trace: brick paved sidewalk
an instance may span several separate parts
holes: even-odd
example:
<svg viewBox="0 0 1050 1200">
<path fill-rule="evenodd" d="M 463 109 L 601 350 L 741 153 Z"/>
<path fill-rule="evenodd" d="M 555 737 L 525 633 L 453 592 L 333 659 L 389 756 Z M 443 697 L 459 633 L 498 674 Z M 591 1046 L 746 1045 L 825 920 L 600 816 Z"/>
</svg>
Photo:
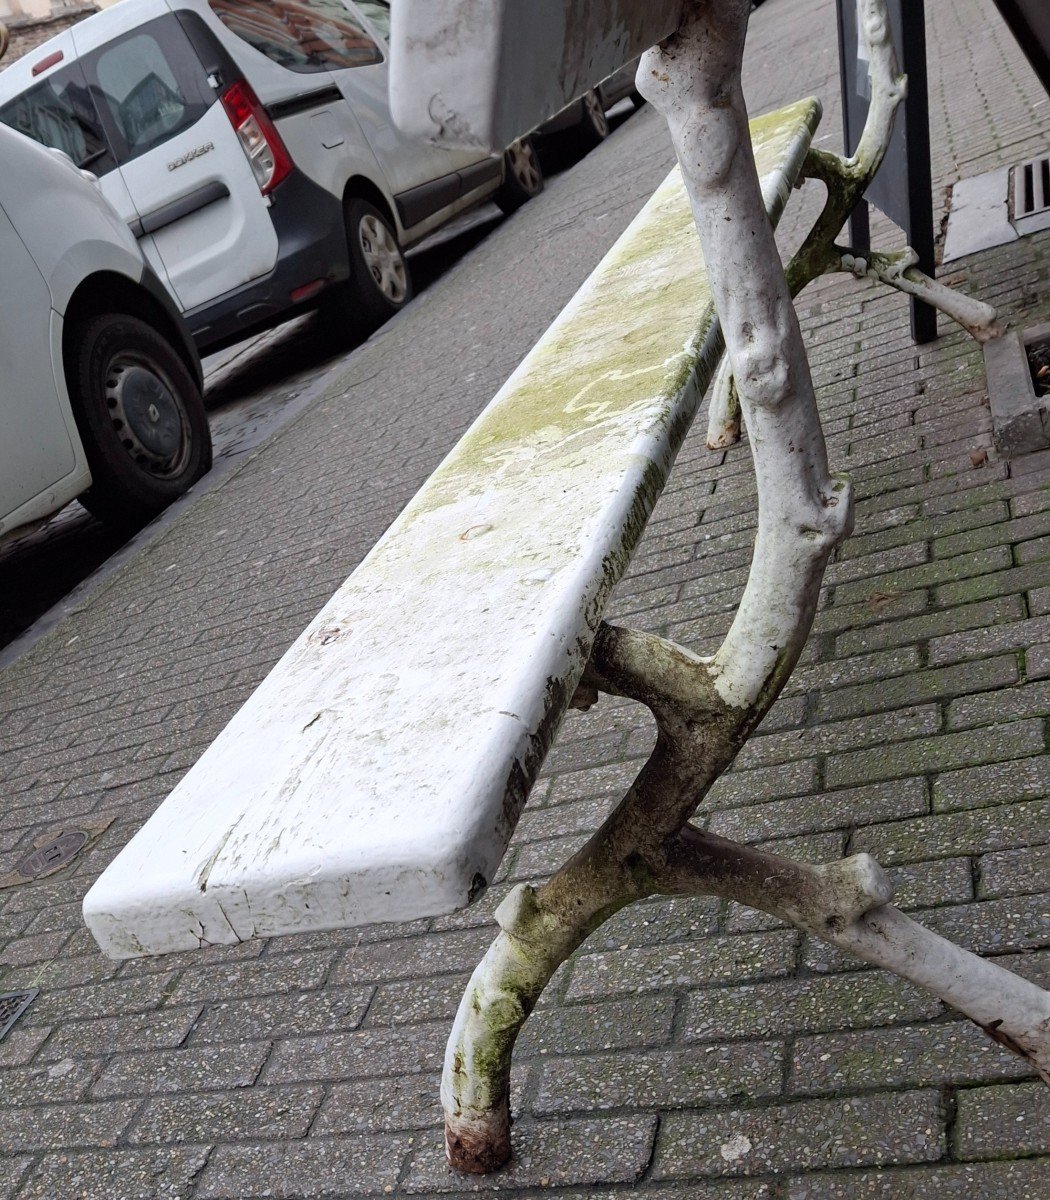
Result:
<svg viewBox="0 0 1050 1200">
<path fill-rule="evenodd" d="M 485 1181 L 454 1180 L 442 1165 L 436 1073 L 464 979 L 492 936 L 489 912 L 512 881 L 538 878 L 564 859 L 615 801 L 646 752 L 652 728 L 634 708 L 612 700 L 569 718 L 493 889 L 477 909 L 443 920 L 273 941 L 120 965 L 101 958 L 81 924 L 78 904 L 88 884 L 194 760 L 453 443 L 663 175 L 671 153 L 656 114 L 643 110 L 350 359 L 345 390 L 317 403 L 0 677 L 0 875 L 49 829 L 115 819 L 96 845 L 62 873 L 0 894 L 0 990 L 40 986 L 40 996 L 0 1046 L 0 1197 L 101 1200 L 476 1194 L 646 1200 L 910 1200 L 1041 1200 L 1050 1193 L 1049 1120 L 1044 1093 L 1015 1061 L 926 996 L 755 914 L 715 901 L 653 901 L 614 918 L 562 970 L 526 1032 L 516 1062 L 516 1164 Z M 1050 697 L 1050 455 L 1000 463 L 991 445 L 980 351 L 950 328 L 932 348 L 910 344 L 904 303 L 836 279 L 800 299 L 834 466 L 852 472 L 859 494 L 857 530 L 831 567 L 813 639 L 788 690 L 703 813 L 713 830 L 819 861 L 870 849 L 893 871 L 901 904 L 938 929 L 1032 977 L 1050 977 L 1045 743 Z M 710 456 L 696 431 L 614 606 L 614 616 L 709 648 L 725 630 L 747 571 L 755 511 L 747 447 Z M 928 0 L 937 187 L 1046 149 L 1050 108 L 986 0 Z M 836 141 L 838 82 L 831 0 L 771 0 L 755 13 L 747 67 L 754 111 L 815 91 L 827 101 L 824 138 Z M 1050 235 L 965 260 L 953 276 L 1022 325 L 1050 317 Z M 786 239 L 799 236 L 811 198 L 783 228 Z"/>
</svg>

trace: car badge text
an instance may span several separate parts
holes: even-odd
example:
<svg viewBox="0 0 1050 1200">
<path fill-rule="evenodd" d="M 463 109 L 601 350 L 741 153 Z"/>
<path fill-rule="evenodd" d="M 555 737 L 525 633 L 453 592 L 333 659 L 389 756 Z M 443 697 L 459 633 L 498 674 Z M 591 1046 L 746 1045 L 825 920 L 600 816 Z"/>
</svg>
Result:
<svg viewBox="0 0 1050 1200">
<path fill-rule="evenodd" d="M 191 161 L 200 157 L 214 149 L 214 143 L 209 142 L 186 152 L 186 153 L 168 163 L 168 170 L 173 171 Z"/>
</svg>

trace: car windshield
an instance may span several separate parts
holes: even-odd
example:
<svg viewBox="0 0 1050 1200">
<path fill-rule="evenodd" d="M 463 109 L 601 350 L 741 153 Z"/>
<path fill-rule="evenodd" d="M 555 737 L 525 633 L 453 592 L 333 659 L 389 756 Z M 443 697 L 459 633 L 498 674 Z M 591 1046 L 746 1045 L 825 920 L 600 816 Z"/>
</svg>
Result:
<svg viewBox="0 0 1050 1200">
<path fill-rule="evenodd" d="M 382 0 L 356 0 L 356 6 L 364 16 L 381 35 L 389 41 L 390 33 L 390 5 Z"/>
</svg>

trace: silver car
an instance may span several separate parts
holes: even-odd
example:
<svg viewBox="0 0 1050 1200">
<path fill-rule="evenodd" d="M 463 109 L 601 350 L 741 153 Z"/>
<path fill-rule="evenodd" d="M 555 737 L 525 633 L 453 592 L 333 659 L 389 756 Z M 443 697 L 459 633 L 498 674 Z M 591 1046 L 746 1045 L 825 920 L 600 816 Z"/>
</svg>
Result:
<svg viewBox="0 0 1050 1200">
<path fill-rule="evenodd" d="M 646 103 L 634 84 L 639 60 L 635 59 L 605 79 L 540 126 L 536 132 L 541 137 L 557 134 L 565 134 L 572 137 L 580 151 L 587 152 L 604 140 L 611 132 L 606 112 L 624 98 L 630 98 L 637 109 Z"/>
<path fill-rule="evenodd" d="M 387 90 L 389 3 L 376 0 L 124 0 L 67 29 L 0 73 L 0 121 L 60 149 L 99 176 L 105 196 L 138 238 L 145 256 L 185 316 L 199 348 L 213 350 L 312 306 L 320 306 L 346 331 L 365 332 L 399 310 L 412 295 L 411 277 L 404 250 L 465 209 L 494 197 L 506 211 L 524 202 L 544 185 L 532 144 L 520 142 L 505 155 L 437 148 L 400 134 L 390 118 Z"/>
<path fill-rule="evenodd" d="M 104 199 L 97 186 L 65 156 L 0 126 L 0 308 L 0 535 L 48 516 L 77 496 L 96 516 L 131 527 L 147 520 L 196 481 L 211 466 L 211 441 L 201 394 L 201 366 L 191 338 L 166 290 L 145 262 L 132 234 Z"/>
</svg>

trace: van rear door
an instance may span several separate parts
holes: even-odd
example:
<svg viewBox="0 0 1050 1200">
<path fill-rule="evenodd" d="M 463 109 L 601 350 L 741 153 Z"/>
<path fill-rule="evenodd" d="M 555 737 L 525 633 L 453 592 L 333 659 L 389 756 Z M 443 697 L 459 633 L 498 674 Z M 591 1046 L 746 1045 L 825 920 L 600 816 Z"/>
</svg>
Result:
<svg viewBox="0 0 1050 1200">
<path fill-rule="evenodd" d="M 118 169 L 138 213 L 138 235 L 151 238 L 170 288 L 183 312 L 204 305 L 268 273 L 277 261 L 278 241 L 264 196 L 219 92 L 220 80 L 210 79 L 176 17 L 170 14 L 133 26 L 116 37 L 108 27 L 104 38 L 93 34 L 90 21 L 73 29 L 81 62 L 117 160 Z"/>
</svg>

